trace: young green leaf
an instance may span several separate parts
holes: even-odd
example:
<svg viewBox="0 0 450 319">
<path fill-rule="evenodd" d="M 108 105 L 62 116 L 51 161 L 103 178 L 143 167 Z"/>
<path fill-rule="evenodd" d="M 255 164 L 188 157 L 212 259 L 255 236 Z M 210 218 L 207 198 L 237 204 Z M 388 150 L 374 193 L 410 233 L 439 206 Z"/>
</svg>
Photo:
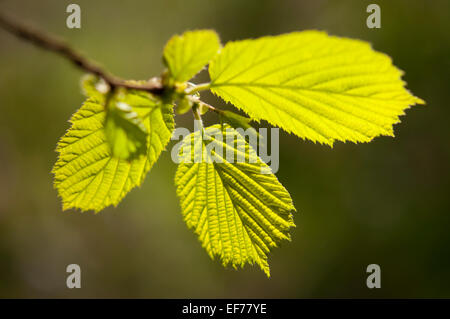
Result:
<svg viewBox="0 0 450 319">
<path fill-rule="evenodd" d="M 393 124 L 398 123 L 400 115 L 404 114 L 404 110 L 415 103 L 424 104 L 422 100 L 410 94 L 404 87 L 405 83 L 401 79 L 402 72 L 392 65 L 390 57 L 373 50 L 367 42 L 330 36 L 323 32 L 313 31 L 305 31 L 276 36 L 269 36 L 254 40 L 237 41 L 228 43 L 217 57 L 210 63 L 211 91 L 250 115 L 253 120 L 263 119 L 303 138 L 331 145 L 336 140 L 358 142 L 367 142 L 379 135 L 393 136 Z"/>
<path fill-rule="evenodd" d="M 107 113 L 105 121 L 105 135 L 111 149 L 112 156 L 125 160 L 133 158 L 140 154 L 145 154 L 147 145 L 147 137 L 148 133 L 143 121 L 133 109 L 130 105 L 113 97 L 110 102 L 107 108 Z"/>
<path fill-rule="evenodd" d="M 187 113 L 192 107 L 192 101 L 191 101 L 185 96 L 178 101 L 177 105 L 177 109 L 175 110 L 178 112 L 176 113 L 181 115 Z"/>
<path fill-rule="evenodd" d="M 71 127 L 58 143 L 57 150 L 59 157 L 53 169 L 55 186 L 63 202 L 63 209 L 78 208 L 84 211 L 88 210 L 99 211 L 110 205 L 117 205 L 124 196 L 133 188 L 141 184 L 147 173 L 155 162 L 169 141 L 174 127 L 173 116 L 173 109 L 171 105 L 163 104 L 154 99 L 148 94 L 136 91 L 127 93 L 126 101 L 142 119 L 148 133 L 147 138 L 147 152 L 129 160 L 112 157 L 109 145 L 107 141 L 104 127 L 106 114 L 102 96 L 91 96 L 73 116 L 71 120 Z"/>
<path fill-rule="evenodd" d="M 83 94 L 87 97 L 95 97 L 98 101 L 103 101 L 105 97 L 105 95 L 109 90 L 110 89 L 103 79 L 99 79 L 98 77 L 91 74 L 87 74 L 82 77 L 81 82 L 81 86 Z"/>
<path fill-rule="evenodd" d="M 176 82 L 185 82 L 193 77 L 205 66 L 210 62 L 218 52 L 220 48 L 220 41 L 216 32 L 211 30 L 198 30 L 196 31 L 188 31 L 180 35 L 173 36 L 168 42 L 164 50 L 164 61 L 169 70 L 171 78 Z"/>
<path fill-rule="evenodd" d="M 267 258 L 269 251 L 284 240 L 290 240 L 289 229 L 295 227 L 292 214 L 295 209 L 289 194 L 279 182 L 268 166 L 261 160 L 247 142 L 232 128 L 227 124 L 210 126 L 204 130 L 193 133 L 184 139 L 180 154 L 181 162 L 177 170 L 175 180 L 185 222 L 198 236 L 211 258 L 219 256 L 224 266 L 230 264 L 234 267 L 243 266 L 247 263 L 258 264 L 265 273 L 270 276 Z M 245 158 L 245 161 L 229 163 L 224 157 L 228 150 L 236 157 Z M 229 143 L 230 139 L 236 143 Z M 211 150 L 208 154 L 207 149 Z"/>
</svg>

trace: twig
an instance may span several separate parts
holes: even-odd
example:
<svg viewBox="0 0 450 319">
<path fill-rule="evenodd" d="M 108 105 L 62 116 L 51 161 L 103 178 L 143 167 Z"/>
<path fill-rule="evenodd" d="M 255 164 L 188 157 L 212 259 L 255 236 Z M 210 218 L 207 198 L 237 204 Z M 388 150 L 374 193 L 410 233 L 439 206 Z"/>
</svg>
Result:
<svg viewBox="0 0 450 319">
<path fill-rule="evenodd" d="M 66 43 L 50 35 L 32 28 L 16 21 L 12 18 L 0 12 L 0 27 L 21 39 L 28 41 L 41 48 L 58 54 L 69 60 L 77 66 L 87 72 L 95 75 L 103 79 L 113 89 L 117 87 L 121 87 L 146 91 L 156 95 L 162 95 L 164 88 L 161 83 L 161 81 L 150 81 L 144 84 L 130 83 L 105 71 L 95 63 L 91 61 L 72 48 Z"/>
</svg>

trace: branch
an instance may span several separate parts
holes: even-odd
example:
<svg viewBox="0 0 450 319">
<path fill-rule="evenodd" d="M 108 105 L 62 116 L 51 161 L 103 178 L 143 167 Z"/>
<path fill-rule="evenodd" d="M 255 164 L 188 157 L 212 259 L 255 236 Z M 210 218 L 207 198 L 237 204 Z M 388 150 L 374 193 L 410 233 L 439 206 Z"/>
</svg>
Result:
<svg viewBox="0 0 450 319">
<path fill-rule="evenodd" d="M 41 48 L 58 54 L 69 60 L 78 67 L 87 72 L 95 75 L 101 78 L 110 85 L 111 89 L 118 87 L 122 87 L 130 89 L 134 89 L 146 91 L 156 95 L 162 95 L 164 88 L 161 83 L 161 81 L 149 81 L 143 84 L 128 83 L 128 82 L 107 72 L 95 63 L 91 61 L 72 48 L 65 42 L 50 35 L 20 23 L 0 12 L 0 27 L 21 39 L 28 41 Z"/>
</svg>

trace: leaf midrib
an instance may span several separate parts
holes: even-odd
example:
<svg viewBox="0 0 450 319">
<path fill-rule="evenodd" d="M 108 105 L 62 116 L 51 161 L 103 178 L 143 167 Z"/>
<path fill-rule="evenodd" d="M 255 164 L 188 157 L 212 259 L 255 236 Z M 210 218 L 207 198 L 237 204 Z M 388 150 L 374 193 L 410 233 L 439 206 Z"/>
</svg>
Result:
<svg viewBox="0 0 450 319">
<path fill-rule="evenodd" d="M 371 99 L 381 101 L 387 101 L 388 99 L 374 97 L 372 96 L 368 96 L 353 94 L 345 92 L 339 92 L 323 89 L 316 89 L 308 87 L 293 85 L 284 85 L 268 83 L 250 83 L 242 82 L 220 83 L 216 83 L 212 82 L 209 87 L 212 89 L 220 87 L 238 87 L 242 88 L 251 87 L 265 88 L 284 89 L 304 91 L 309 91 L 313 92 L 324 93 L 332 95 L 339 95 L 346 96 L 354 98 L 358 98 Z M 393 101 L 390 98 L 389 101 Z M 392 83 L 397 83 L 396 81 Z"/>
</svg>

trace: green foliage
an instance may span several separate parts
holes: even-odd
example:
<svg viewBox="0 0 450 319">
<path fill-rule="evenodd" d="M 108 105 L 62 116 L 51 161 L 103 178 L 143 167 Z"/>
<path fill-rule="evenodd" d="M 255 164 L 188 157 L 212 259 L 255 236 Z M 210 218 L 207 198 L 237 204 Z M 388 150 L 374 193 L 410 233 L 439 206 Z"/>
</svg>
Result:
<svg viewBox="0 0 450 319">
<path fill-rule="evenodd" d="M 94 98 L 101 103 L 106 103 L 106 94 L 109 90 L 109 86 L 101 79 L 98 79 L 95 75 L 87 74 L 82 77 L 81 82 L 81 88 L 83 93 L 86 97 L 90 97 Z"/>
<path fill-rule="evenodd" d="M 331 145 L 336 140 L 358 142 L 368 142 L 378 135 L 386 135 L 393 136 L 393 124 L 398 123 L 400 117 L 409 106 L 423 101 L 411 95 L 404 87 L 404 83 L 401 79 L 402 72 L 393 66 L 390 59 L 387 55 L 373 51 L 368 43 L 362 41 L 328 36 L 325 32 L 307 31 L 257 39 L 232 42 L 228 43 L 210 66 L 209 71 L 211 78 L 211 91 L 249 114 L 253 120 L 263 119 L 300 137 Z"/>
<path fill-rule="evenodd" d="M 55 180 L 55 186 L 63 201 L 63 209 L 78 208 L 84 211 L 92 210 L 97 212 L 110 205 L 117 205 L 126 194 L 133 188 L 140 185 L 170 139 L 174 126 L 172 106 L 157 100 L 145 93 L 136 91 L 127 93 L 125 99 L 132 110 L 140 117 L 148 133 L 146 137 L 147 143 L 146 147 L 147 151 L 143 154 L 138 154 L 135 158 L 127 160 L 112 156 L 111 149 L 106 137 L 105 128 L 106 111 L 103 104 L 105 100 L 104 96 L 94 94 L 89 97 L 83 105 L 73 116 L 71 120 L 71 127 L 58 143 L 57 151 L 60 155 L 53 169 Z"/>
<path fill-rule="evenodd" d="M 209 30 L 201 30 L 199 31 L 190 31 L 186 32 L 182 35 L 177 35 L 171 38 L 164 49 L 164 61 L 169 71 L 171 78 L 176 82 L 182 82 L 187 81 L 197 74 L 218 52 L 220 48 L 220 41 L 216 32 Z"/>
<path fill-rule="evenodd" d="M 329 36 L 323 32 L 309 31 L 228 43 L 222 50 L 218 36 L 213 30 L 188 31 L 170 39 L 164 50 L 164 62 L 169 70 L 163 72 L 161 93 L 153 95 L 144 91 L 116 88 L 111 91 L 107 83 L 92 76 L 86 76 L 81 85 L 88 98 L 71 119 L 71 127 L 58 143 L 59 157 L 53 169 L 55 185 L 63 202 L 63 209 L 74 208 L 99 211 L 110 205 L 117 205 L 130 190 L 141 183 L 169 141 L 174 128 L 173 105 L 177 101 L 177 112 L 182 115 L 192 108 L 197 118 L 210 109 L 217 113 L 221 124 L 201 129 L 184 138 L 175 181 L 184 219 L 188 227 L 194 231 L 210 256 L 220 258 L 223 264 L 241 267 L 248 263 L 258 265 L 269 277 L 268 252 L 285 240 L 290 240 L 289 229 L 295 226 L 292 214 L 295 210 L 290 195 L 237 129 L 241 128 L 256 132 L 250 125 L 251 121 L 265 120 L 303 138 L 330 145 L 337 141 L 367 142 L 380 135 L 393 136 L 393 126 L 410 105 L 425 103 L 407 92 L 401 79 L 402 72 L 392 65 L 391 59 L 387 55 L 374 51 L 367 42 Z M 207 105 L 200 100 L 199 92 L 208 89 L 251 116 L 246 117 Z M 197 85 L 187 82 L 209 63 L 211 82 Z M 232 138 L 236 144 L 224 143 L 226 138 Z M 233 162 L 227 160 L 227 152 L 233 155 Z"/>
<path fill-rule="evenodd" d="M 192 107 L 192 103 L 187 97 L 183 97 L 185 98 L 180 99 L 177 104 L 177 114 L 181 115 L 187 113 Z"/>
<path fill-rule="evenodd" d="M 257 263 L 268 276 L 270 275 L 267 254 L 283 240 L 290 240 L 289 228 L 295 226 L 291 214 L 295 209 L 289 194 L 272 173 L 267 165 L 263 163 L 256 153 L 236 131 L 227 125 L 215 125 L 185 137 L 181 150 L 181 162 L 176 173 L 175 181 L 184 219 L 188 227 L 194 230 L 202 244 L 212 258 L 218 255 L 224 266 L 230 264 L 234 267 Z M 223 141 L 235 140 L 235 147 L 230 150 L 236 158 L 240 155 L 246 160 L 241 163 L 228 163 L 224 157 L 227 149 L 232 147 Z M 203 154 L 204 160 L 196 162 L 195 158 Z M 190 150 L 187 154 L 182 153 L 186 148 Z M 207 152 L 206 147 L 211 148 L 211 152 Z M 217 149 L 224 150 L 218 153 Z"/>
<path fill-rule="evenodd" d="M 105 123 L 105 135 L 111 149 L 112 156 L 125 160 L 133 158 L 140 154 L 145 154 L 147 145 L 147 137 L 148 133 L 142 118 L 134 111 L 131 106 L 117 98 L 113 97 L 109 102 Z"/>
</svg>

